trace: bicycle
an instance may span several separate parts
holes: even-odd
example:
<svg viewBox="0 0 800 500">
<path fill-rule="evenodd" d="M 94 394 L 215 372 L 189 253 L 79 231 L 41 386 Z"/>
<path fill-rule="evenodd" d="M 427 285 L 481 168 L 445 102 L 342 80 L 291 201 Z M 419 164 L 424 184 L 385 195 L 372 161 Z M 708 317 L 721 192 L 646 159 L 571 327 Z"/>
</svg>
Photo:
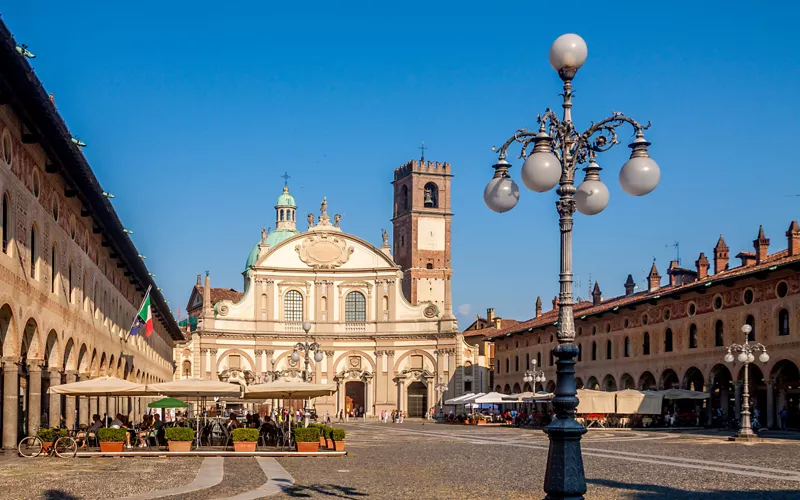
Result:
<svg viewBox="0 0 800 500">
<path fill-rule="evenodd" d="M 72 458 L 76 456 L 78 447 L 77 442 L 71 436 L 60 436 L 58 429 L 53 429 L 53 439 L 51 443 L 46 444 L 39 435 L 26 437 L 21 440 L 18 446 L 18 451 L 21 457 L 32 458 L 39 456 L 44 451 L 48 457 L 55 455 L 61 458 Z"/>
</svg>

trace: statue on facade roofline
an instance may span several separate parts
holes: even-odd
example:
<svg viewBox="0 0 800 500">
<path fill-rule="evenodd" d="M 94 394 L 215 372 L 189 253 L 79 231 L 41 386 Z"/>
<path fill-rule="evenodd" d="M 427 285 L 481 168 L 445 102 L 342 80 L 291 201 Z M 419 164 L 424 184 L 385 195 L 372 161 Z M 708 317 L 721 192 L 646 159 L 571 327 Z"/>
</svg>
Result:
<svg viewBox="0 0 800 500">
<path fill-rule="evenodd" d="M 339 224 L 341 219 L 341 215 L 339 214 L 335 214 L 334 217 L 334 225 L 335 227 L 339 227 Z"/>
<path fill-rule="evenodd" d="M 321 204 L 321 217 L 327 217 L 327 201 L 325 196 Z"/>
<path fill-rule="evenodd" d="M 308 213 L 307 217 L 307 221 L 309 225 L 309 227 L 314 227 L 315 223 L 315 217 L 313 213 Z"/>
<path fill-rule="evenodd" d="M 384 229 L 382 229 L 382 236 L 383 246 L 388 246 L 388 232 Z"/>
<path fill-rule="evenodd" d="M 261 242 L 262 244 L 266 244 L 267 238 L 267 232 L 265 228 L 263 227 L 262 226 L 261 233 Z"/>
</svg>

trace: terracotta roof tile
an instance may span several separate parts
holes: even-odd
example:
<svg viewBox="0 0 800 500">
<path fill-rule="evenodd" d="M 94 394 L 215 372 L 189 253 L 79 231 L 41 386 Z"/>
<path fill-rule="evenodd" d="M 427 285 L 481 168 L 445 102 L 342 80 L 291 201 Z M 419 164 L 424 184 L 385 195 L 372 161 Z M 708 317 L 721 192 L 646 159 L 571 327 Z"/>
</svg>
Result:
<svg viewBox="0 0 800 500">
<path fill-rule="evenodd" d="M 215 288 L 211 287 L 211 300 L 212 304 L 216 304 L 218 302 L 222 300 L 226 300 L 234 302 L 237 302 L 243 297 L 244 293 L 231 288 Z"/>
</svg>

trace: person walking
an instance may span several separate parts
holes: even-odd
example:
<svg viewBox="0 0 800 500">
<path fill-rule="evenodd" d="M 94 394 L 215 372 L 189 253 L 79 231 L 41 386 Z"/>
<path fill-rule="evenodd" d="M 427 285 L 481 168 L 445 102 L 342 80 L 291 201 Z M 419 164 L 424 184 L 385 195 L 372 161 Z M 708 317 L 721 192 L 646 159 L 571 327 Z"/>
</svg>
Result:
<svg viewBox="0 0 800 500">
<path fill-rule="evenodd" d="M 340 410 L 339 415 L 338 422 L 340 423 L 344 423 L 344 410 Z"/>
</svg>

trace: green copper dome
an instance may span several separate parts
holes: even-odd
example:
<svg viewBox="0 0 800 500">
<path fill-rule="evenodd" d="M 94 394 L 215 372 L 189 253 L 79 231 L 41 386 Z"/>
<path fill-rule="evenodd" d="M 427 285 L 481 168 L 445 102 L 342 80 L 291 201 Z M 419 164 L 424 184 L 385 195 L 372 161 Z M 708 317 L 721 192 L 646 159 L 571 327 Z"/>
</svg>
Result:
<svg viewBox="0 0 800 500">
<path fill-rule="evenodd" d="M 253 247 L 248 256 L 244 270 L 245 272 L 249 270 L 250 266 L 255 265 L 258 259 L 259 253 L 259 246 L 260 242 Z"/>
<path fill-rule="evenodd" d="M 285 186 L 282 193 L 277 200 L 276 206 L 285 206 L 296 207 L 295 201 L 293 197 L 289 192 L 287 186 Z"/>
<path fill-rule="evenodd" d="M 299 234 L 298 231 L 291 229 L 280 229 L 272 232 L 268 235 L 267 239 L 267 243 L 273 248 L 280 243 L 285 240 L 295 235 Z"/>
</svg>

